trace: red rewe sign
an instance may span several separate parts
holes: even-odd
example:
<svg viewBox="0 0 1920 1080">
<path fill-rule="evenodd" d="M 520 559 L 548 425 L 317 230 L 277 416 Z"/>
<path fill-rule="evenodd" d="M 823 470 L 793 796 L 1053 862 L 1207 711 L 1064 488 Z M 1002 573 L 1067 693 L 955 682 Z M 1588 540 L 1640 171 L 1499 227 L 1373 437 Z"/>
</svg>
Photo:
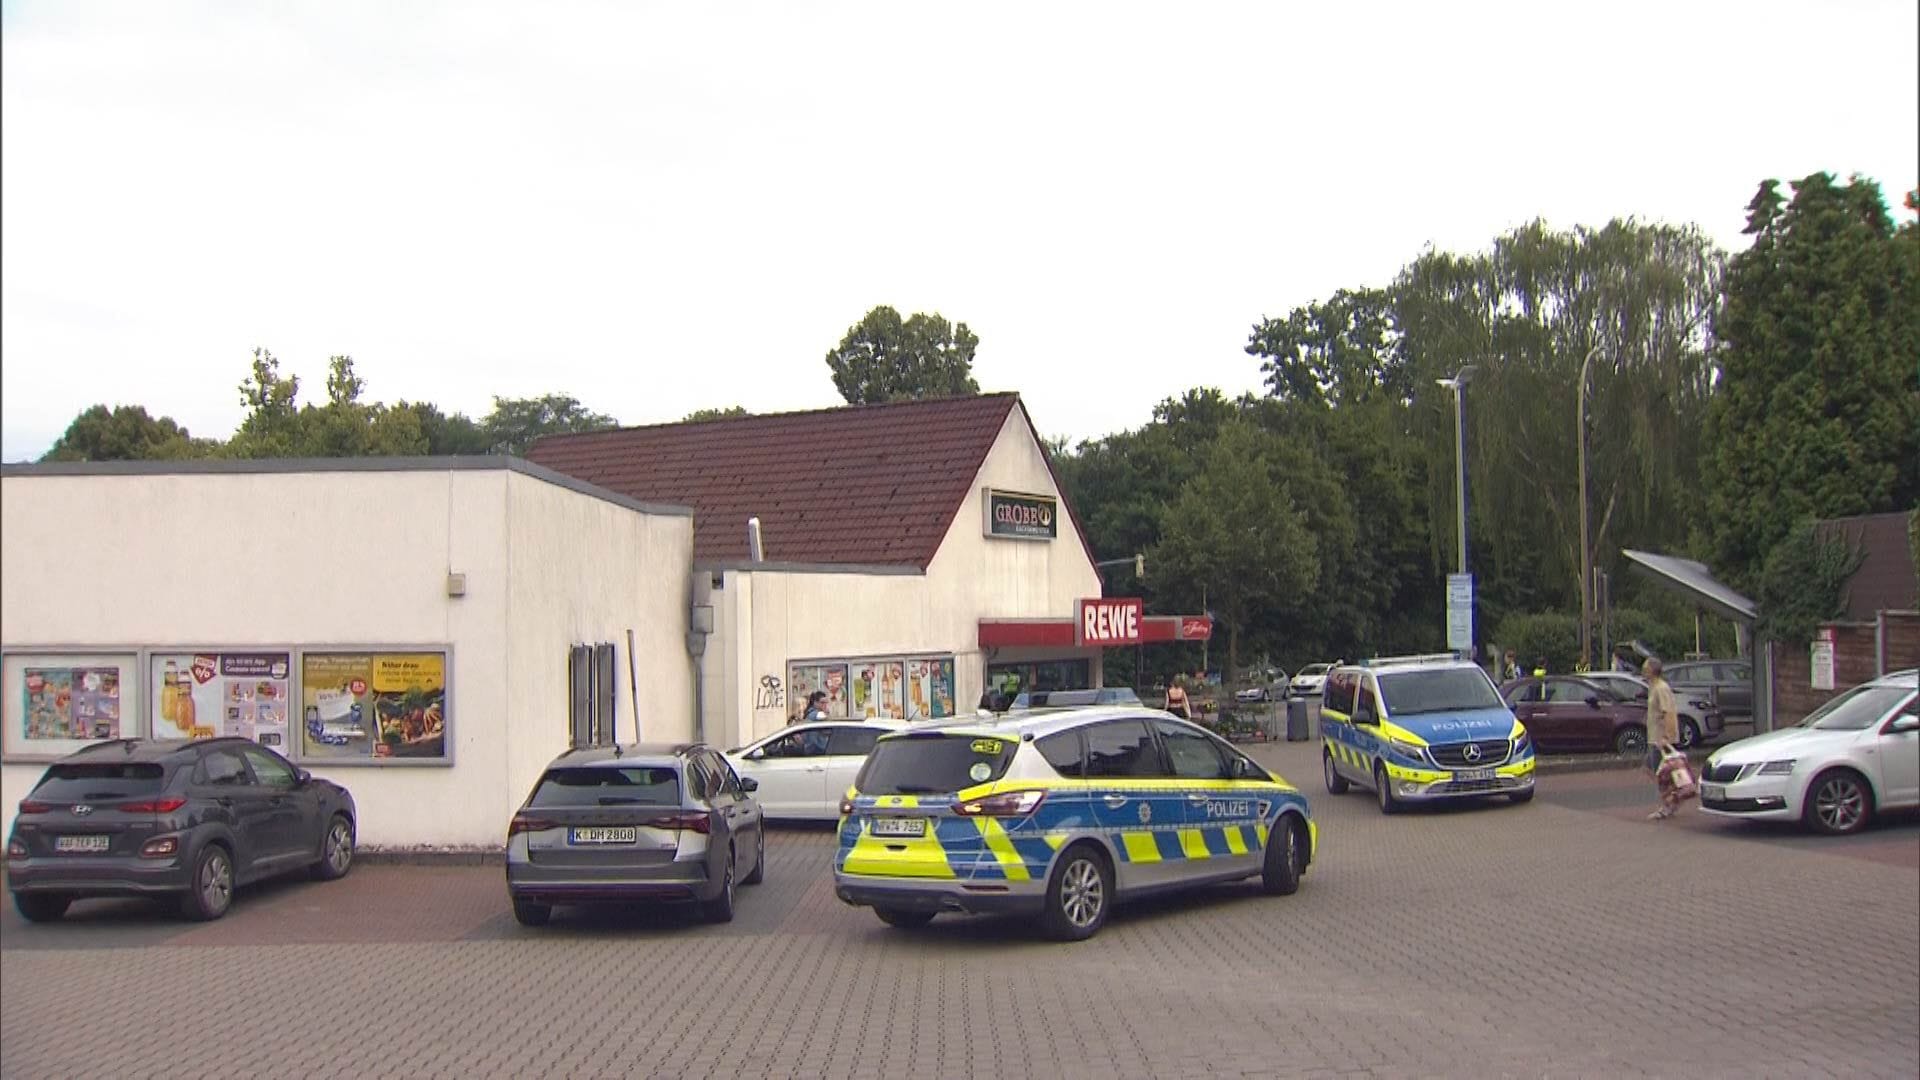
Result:
<svg viewBox="0 0 1920 1080">
<path fill-rule="evenodd" d="M 1078 644 L 1085 646 L 1102 646 L 1136 644 L 1142 642 L 1143 602 L 1140 598 L 1081 599 L 1076 624 L 1076 639 Z"/>
</svg>

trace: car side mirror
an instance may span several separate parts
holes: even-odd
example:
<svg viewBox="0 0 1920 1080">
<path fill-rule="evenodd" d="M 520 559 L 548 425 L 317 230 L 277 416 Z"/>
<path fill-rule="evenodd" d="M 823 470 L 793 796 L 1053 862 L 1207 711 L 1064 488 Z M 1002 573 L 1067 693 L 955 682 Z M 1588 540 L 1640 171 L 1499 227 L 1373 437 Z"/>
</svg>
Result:
<svg viewBox="0 0 1920 1080">
<path fill-rule="evenodd" d="M 744 755 L 744 759 L 748 761 L 760 761 L 764 759 L 765 753 L 763 749 L 756 749 Z"/>
<path fill-rule="evenodd" d="M 1599 709 L 1602 704 L 1601 699 L 1596 695 L 1591 695 L 1586 698 L 1586 703 L 1592 708 Z"/>
<path fill-rule="evenodd" d="M 311 773 L 302 768 L 296 768 L 294 775 L 296 786 L 303 786 L 310 782 L 312 778 Z"/>
<path fill-rule="evenodd" d="M 757 791 L 760 785 L 756 779 L 749 777 L 741 777 L 739 781 L 741 787 L 743 791 L 750 793 Z"/>
<path fill-rule="evenodd" d="M 1362 706 L 1357 708 L 1353 716 L 1353 722 L 1357 725 L 1377 725 L 1377 718 L 1371 708 L 1366 706 Z"/>
<path fill-rule="evenodd" d="M 1894 719 L 1888 726 L 1886 730 L 1888 734 L 1900 734 L 1920 731 L 1920 716 L 1903 715 Z"/>
</svg>

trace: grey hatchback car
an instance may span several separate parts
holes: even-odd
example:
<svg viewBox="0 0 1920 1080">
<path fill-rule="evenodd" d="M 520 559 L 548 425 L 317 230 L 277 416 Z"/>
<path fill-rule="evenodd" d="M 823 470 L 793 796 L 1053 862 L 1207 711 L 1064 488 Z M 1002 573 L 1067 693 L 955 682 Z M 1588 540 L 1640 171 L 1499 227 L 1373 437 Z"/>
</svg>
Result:
<svg viewBox="0 0 1920 1080">
<path fill-rule="evenodd" d="M 235 886 L 293 871 L 307 871 L 322 881 L 345 876 L 354 857 L 356 804 L 346 788 L 306 773 L 270 750 L 246 739 L 224 738 L 186 742 L 125 739 L 93 744 L 53 764 L 19 805 L 7 846 L 7 883 L 21 916 L 32 921 L 58 920 L 76 899 L 136 895 L 178 899 L 185 915 L 200 920 L 217 919 L 228 911 Z"/>
<path fill-rule="evenodd" d="M 555 905 L 620 903 L 641 900 L 685 900 L 697 902 L 708 921 L 727 922 L 733 918 L 735 885 L 755 885 L 765 878 L 763 810 L 751 795 L 758 783 L 738 776 L 720 753 L 702 744 L 642 744 L 571 750 L 551 762 L 509 825 L 505 875 L 515 918 L 527 927 L 546 924 Z"/>
</svg>

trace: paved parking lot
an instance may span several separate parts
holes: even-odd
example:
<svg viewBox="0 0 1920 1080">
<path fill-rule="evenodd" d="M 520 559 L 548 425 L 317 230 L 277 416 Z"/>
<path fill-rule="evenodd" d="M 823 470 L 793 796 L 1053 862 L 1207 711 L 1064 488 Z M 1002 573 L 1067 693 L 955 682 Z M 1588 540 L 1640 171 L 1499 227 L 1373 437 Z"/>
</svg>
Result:
<svg viewBox="0 0 1920 1080">
<path fill-rule="evenodd" d="M 0 1076 L 308 1076 L 1183 1076 L 1408 1075 L 1912 1076 L 1920 1053 L 1920 825 L 1910 819 L 1840 843 L 1698 820 L 1646 823 L 1646 781 L 1631 771 L 1548 776 L 1536 803 L 1382 818 L 1363 793 L 1332 799 L 1320 787 L 1311 743 L 1254 749 L 1308 791 L 1321 826 L 1321 858 L 1293 898 L 1228 887 L 1124 910 L 1092 943 L 1058 946 L 1002 920 L 942 918 L 922 932 L 899 932 L 832 898 L 828 832 L 785 830 L 770 842 L 768 883 L 742 892 L 736 923 L 714 928 L 667 909 L 561 920 L 537 932 L 512 922 L 498 867 L 361 865 L 342 883 L 273 885 L 246 892 L 225 921 L 195 926 L 140 903 L 93 902 L 52 927 L 0 915 Z"/>
</svg>

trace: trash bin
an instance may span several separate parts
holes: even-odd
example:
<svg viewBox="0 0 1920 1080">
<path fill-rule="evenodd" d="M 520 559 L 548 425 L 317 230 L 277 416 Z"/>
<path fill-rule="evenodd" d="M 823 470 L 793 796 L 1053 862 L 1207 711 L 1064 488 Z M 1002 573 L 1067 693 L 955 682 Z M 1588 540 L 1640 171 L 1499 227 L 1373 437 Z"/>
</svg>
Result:
<svg viewBox="0 0 1920 1080">
<path fill-rule="evenodd" d="M 1308 724 L 1307 701 L 1300 697 L 1291 697 L 1286 701 L 1287 719 L 1287 741 L 1292 742 L 1306 741 L 1309 737 Z"/>
</svg>

